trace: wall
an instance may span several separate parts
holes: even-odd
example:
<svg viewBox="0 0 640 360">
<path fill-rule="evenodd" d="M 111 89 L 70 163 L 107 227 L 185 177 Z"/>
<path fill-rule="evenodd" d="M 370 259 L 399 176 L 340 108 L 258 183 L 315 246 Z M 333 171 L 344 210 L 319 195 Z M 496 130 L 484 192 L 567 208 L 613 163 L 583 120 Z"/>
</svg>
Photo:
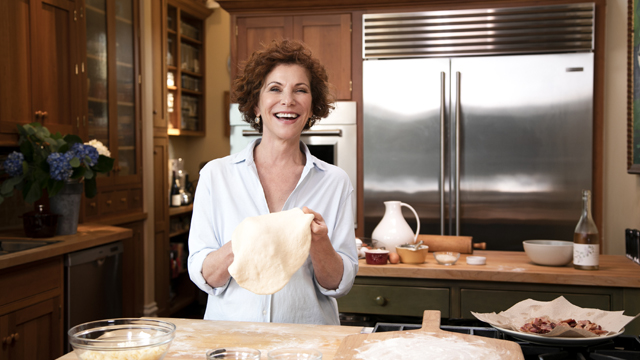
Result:
<svg viewBox="0 0 640 360">
<path fill-rule="evenodd" d="M 228 13 L 221 8 L 217 8 L 206 20 L 206 93 L 206 137 L 202 138 L 196 137 L 170 137 L 169 158 L 175 158 L 182 157 L 185 161 L 185 169 L 191 179 L 197 179 L 201 162 L 206 162 L 216 158 L 223 157 L 229 154 L 229 138 L 224 135 L 224 131 L 227 121 L 228 110 L 224 105 L 224 92 L 229 90 L 230 76 L 228 69 L 228 59 L 230 55 L 230 18 Z"/>
<path fill-rule="evenodd" d="M 605 57 L 604 160 L 604 227 L 601 231 L 604 242 L 604 253 L 621 255 L 625 253 L 624 232 L 625 228 L 635 228 L 640 229 L 640 176 L 627 174 L 626 169 L 627 124 L 626 119 L 626 54 L 627 0 L 609 0 L 607 4 Z"/>
</svg>

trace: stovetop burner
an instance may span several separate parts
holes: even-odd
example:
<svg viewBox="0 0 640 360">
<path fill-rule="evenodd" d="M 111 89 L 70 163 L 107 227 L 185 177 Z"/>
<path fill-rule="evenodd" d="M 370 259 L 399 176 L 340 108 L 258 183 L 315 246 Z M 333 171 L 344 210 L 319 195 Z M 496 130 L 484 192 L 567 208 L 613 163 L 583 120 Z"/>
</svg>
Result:
<svg viewBox="0 0 640 360">
<path fill-rule="evenodd" d="M 586 346 L 553 346 L 536 344 L 516 339 L 493 328 L 488 327 L 455 326 L 443 325 L 440 328 L 445 331 L 453 332 L 517 342 L 520 346 L 526 360 L 604 360 L 640 360 L 640 337 L 636 336 L 629 336 L 621 335 L 596 345 Z M 375 326 L 372 332 L 381 332 L 411 330 L 420 329 L 422 326 L 418 324 L 408 324 L 386 323 L 379 322 Z"/>
</svg>

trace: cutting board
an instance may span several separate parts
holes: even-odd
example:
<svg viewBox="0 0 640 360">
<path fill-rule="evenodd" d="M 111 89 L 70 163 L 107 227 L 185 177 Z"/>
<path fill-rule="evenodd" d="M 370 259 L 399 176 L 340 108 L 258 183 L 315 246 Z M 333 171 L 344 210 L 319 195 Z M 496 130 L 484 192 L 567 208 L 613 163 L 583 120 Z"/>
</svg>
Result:
<svg viewBox="0 0 640 360">
<path fill-rule="evenodd" d="M 468 359 L 510 359 L 525 360 L 519 345 L 515 342 L 445 331 L 440 329 L 440 311 L 425 311 L 423 319 L 422 328 L 417 330 L 399 331 L 365 334 L 349 335 L 343 339 L 333 359 L 361 359 L 372 360 L 383 359 L 387 360 L 428 358 L 435 359 L 463 358 Z"/>
</svg>

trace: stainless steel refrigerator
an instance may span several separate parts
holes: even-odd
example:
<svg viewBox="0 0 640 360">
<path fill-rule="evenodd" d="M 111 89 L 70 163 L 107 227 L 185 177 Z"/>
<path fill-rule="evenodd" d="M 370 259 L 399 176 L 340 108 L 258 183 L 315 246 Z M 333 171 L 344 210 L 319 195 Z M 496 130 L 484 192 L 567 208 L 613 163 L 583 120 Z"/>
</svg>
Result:
<svg viewBox="0 0 640 360">
<path fill-rule="evenodd" d="M 370 236 L 384 213 L 384 200 L 400 200 L 414 207 L 421 219 L 421 234 L 472 235 L 475 242 L 485 242 L 490 250 L 522 250 L 522 240 L 531 239 L 571 240 L 581 209 L 581 190 L 592 188 L 593 54 L 588 52 L 515 55 L 389 58 L 369 56 L 363 62 L 363 141 L 363 165 L 365 236 Z M 407 212 L 404 217 L 415 228 L 414 215 Z"/>
</svg>

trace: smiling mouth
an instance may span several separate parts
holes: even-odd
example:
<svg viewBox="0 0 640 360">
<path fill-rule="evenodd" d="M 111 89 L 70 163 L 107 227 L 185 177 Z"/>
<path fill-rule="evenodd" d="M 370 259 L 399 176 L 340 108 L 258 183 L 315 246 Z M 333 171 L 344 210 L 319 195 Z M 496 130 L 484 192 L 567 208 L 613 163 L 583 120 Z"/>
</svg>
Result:
<svg viewBox="0 0 640 360">
<path fill-rule="evenodd" d="M 275 115 L 278 119 L 287 120 L 294 120 L 298 118 L 299 116 L 299 114 L 287 113 L 276 113 Z"/>
</svg>

